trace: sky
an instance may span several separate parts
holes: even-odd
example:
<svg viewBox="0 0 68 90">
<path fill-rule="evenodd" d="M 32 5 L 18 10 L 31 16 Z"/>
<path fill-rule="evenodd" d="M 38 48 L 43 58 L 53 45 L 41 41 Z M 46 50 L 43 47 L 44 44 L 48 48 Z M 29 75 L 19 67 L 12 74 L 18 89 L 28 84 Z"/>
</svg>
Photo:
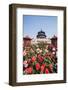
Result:
<svg viewBox="0 0 68 90">
<path fill-rule="evenodd" d="M 43 31 L 44 31 L 47 37 L 50 38 L 54 36 L 55 34 L 57 37 L 57 16 L 42 16 L 28 15 L 24 15 L 23 17 L 23 21 L 24 25 L 23 23 L 24 27 L 23 25 L 24 29 L 23 28 L 24 32 L 23 30 L 24 34 L 24 38 L 26 36 L 32 37 L 30 38 L 35 38 L 38 32 L 42 30 Z"/>
</svg>

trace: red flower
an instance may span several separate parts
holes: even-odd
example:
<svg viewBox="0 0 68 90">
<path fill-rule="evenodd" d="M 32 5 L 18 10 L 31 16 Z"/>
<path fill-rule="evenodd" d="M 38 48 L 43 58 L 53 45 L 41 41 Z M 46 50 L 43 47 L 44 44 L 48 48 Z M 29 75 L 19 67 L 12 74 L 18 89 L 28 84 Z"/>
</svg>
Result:
<svg viewBox="0 0 68 90">
<path fill-rule="evenodd" d="M 44 64 L 42 64 L 41 68 L 41 72 L 45 72 L 44 71 L 46 65 Z"/>
<path fill-rule="evenodd" d="M 39 53 L 38 58 L 39 62 L 43 62 L 44 59 Z"/>
<path fill-rule="evenodd" d="M 42 64 L 41 68 L 41 72 L 44 72 L 45 64 Z"/>
<path fill-rule="evenodd" d="M 36 63 L 36 70 L 39 70 L 40 68 L 40 64 L 38 63 Z"/>
<path fill-rule="evenodd" d="M 44 71 L 44 67 L 42 65 L 41 67 L 41 73 L 45 72 Z"/>
<path fill-rule="evenodd" d="M 46 74 L 50 73 L 49 72 L 48 68 L 46 68 L 45 71 Z"/>
<path fill-rule="evenodd" d="M 32 67 L 30 67 L 25 70 L 25 71 L 27 74 L 31 74 L 33 70 Z"/>
<path fill-rule="evenodd" d="M 36 57 L 34 55 L 31 59 L 32 62 L 35 62 L 36 61 Z"/>
<path fill-rule="evenodd" d="M 45 69 L 46 64 L 45 63 L 41 65 L 44 67 Z"/>
</svg>

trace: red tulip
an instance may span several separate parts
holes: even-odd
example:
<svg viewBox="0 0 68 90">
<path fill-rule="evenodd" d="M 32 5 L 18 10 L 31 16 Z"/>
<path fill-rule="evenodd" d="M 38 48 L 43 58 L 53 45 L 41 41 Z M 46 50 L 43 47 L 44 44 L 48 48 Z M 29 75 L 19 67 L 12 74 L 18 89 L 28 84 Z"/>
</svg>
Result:
<svg viewBox="0 0 68 90">
<path fill-rule="evenodd" d="M 40 68 L 40 64 L 38 63 L 36 63 L 36 70 L 39 70 Z"/>
<path fill-rule="evenodd" d="M 33 70 L 32 67 L 28 67 L 30 68 L 26 68 L 25 72 L 28 74 L 31 74 Z"/>
<path fill-rule="evenodd" d="M 41 73 L 43 73 L 46 65 L 44 64 L 42 64 L 41 67 Z"/>
<path fill-rule="evenodd" d="M 35 62 L 36 61 L 36 57 L 34 55 L 31 59 L 32 62 Z"/>
<path fill-rule="evenodd" d="M 46 68 L 45 71 L 46 74 L 50 73 L 49 72 L 48 68 Z"/>
<path fill-rule="evenodd" d="M 44 72 L 44 68 L 45 67 L 41 66 L 41 72 Z"/>
<path fill-rule="evenodd" d="M 39 53 L 38 58 L 39 62 L 43 62 L 44 59 Z"/>
<path fill-rule="evenodd" d="M 41 65 L 44 67 L 45 69 L 46 64 L 45 63 Z"/>
</svg>

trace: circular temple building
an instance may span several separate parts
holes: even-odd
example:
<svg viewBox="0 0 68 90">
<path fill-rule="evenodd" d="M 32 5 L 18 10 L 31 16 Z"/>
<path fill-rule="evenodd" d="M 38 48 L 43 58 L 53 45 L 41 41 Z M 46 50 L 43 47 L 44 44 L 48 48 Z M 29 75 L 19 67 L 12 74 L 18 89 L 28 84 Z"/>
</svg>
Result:
<svg viewBox="0 0 68 90">
<path fill-rule="evenodd" d="M 46 36 L 45 32 L 41 30 L 42 31 L 39 31 L 36 37 L 39 38 L 46 38 Z"/>
</svg>

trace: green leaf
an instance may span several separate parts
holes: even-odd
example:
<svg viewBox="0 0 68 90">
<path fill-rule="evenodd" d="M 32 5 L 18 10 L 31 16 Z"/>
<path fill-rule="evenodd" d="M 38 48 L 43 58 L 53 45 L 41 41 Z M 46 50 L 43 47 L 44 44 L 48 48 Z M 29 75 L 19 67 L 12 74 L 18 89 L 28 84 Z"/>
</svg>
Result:
<svg viewBox="0 0 68 90">
<path fill-rule="evenodd" d="M 33 74 L 37 73 L 36 72 L 35 68 L 34 70 L 33 68 Z"/>
<path fill-rule="evenodd" d="M 53 71 L 56 72 L 57 72 L 57 68 L 55 64 L 53 66 Z"/>
<path fill-rule="evenodd" d="M 45 58 L 44 61 L 45 62 L 49 64 L 51 64 L 51 61 L 49 59 Z"/>
<path fill-rule="evenodd" d="M 25 61 L 25 56 L 23 56 L 23 61 Z"/>
<path fill-rule="evenodd" d="M 35 74 L 41 74 L 39 73 L 41 72 L 36 70 Z"/>
<path fill-rule="evenodd" d="M 46 53 L 46 51 L 44 49 L 42 53 L 44 56 Z"/>
<path fill-rule="evenodd" d="M 36 61 L 31 64 L 34 66 L 35 66 L 37 62 L 38 61 Z"/>
</svg>

